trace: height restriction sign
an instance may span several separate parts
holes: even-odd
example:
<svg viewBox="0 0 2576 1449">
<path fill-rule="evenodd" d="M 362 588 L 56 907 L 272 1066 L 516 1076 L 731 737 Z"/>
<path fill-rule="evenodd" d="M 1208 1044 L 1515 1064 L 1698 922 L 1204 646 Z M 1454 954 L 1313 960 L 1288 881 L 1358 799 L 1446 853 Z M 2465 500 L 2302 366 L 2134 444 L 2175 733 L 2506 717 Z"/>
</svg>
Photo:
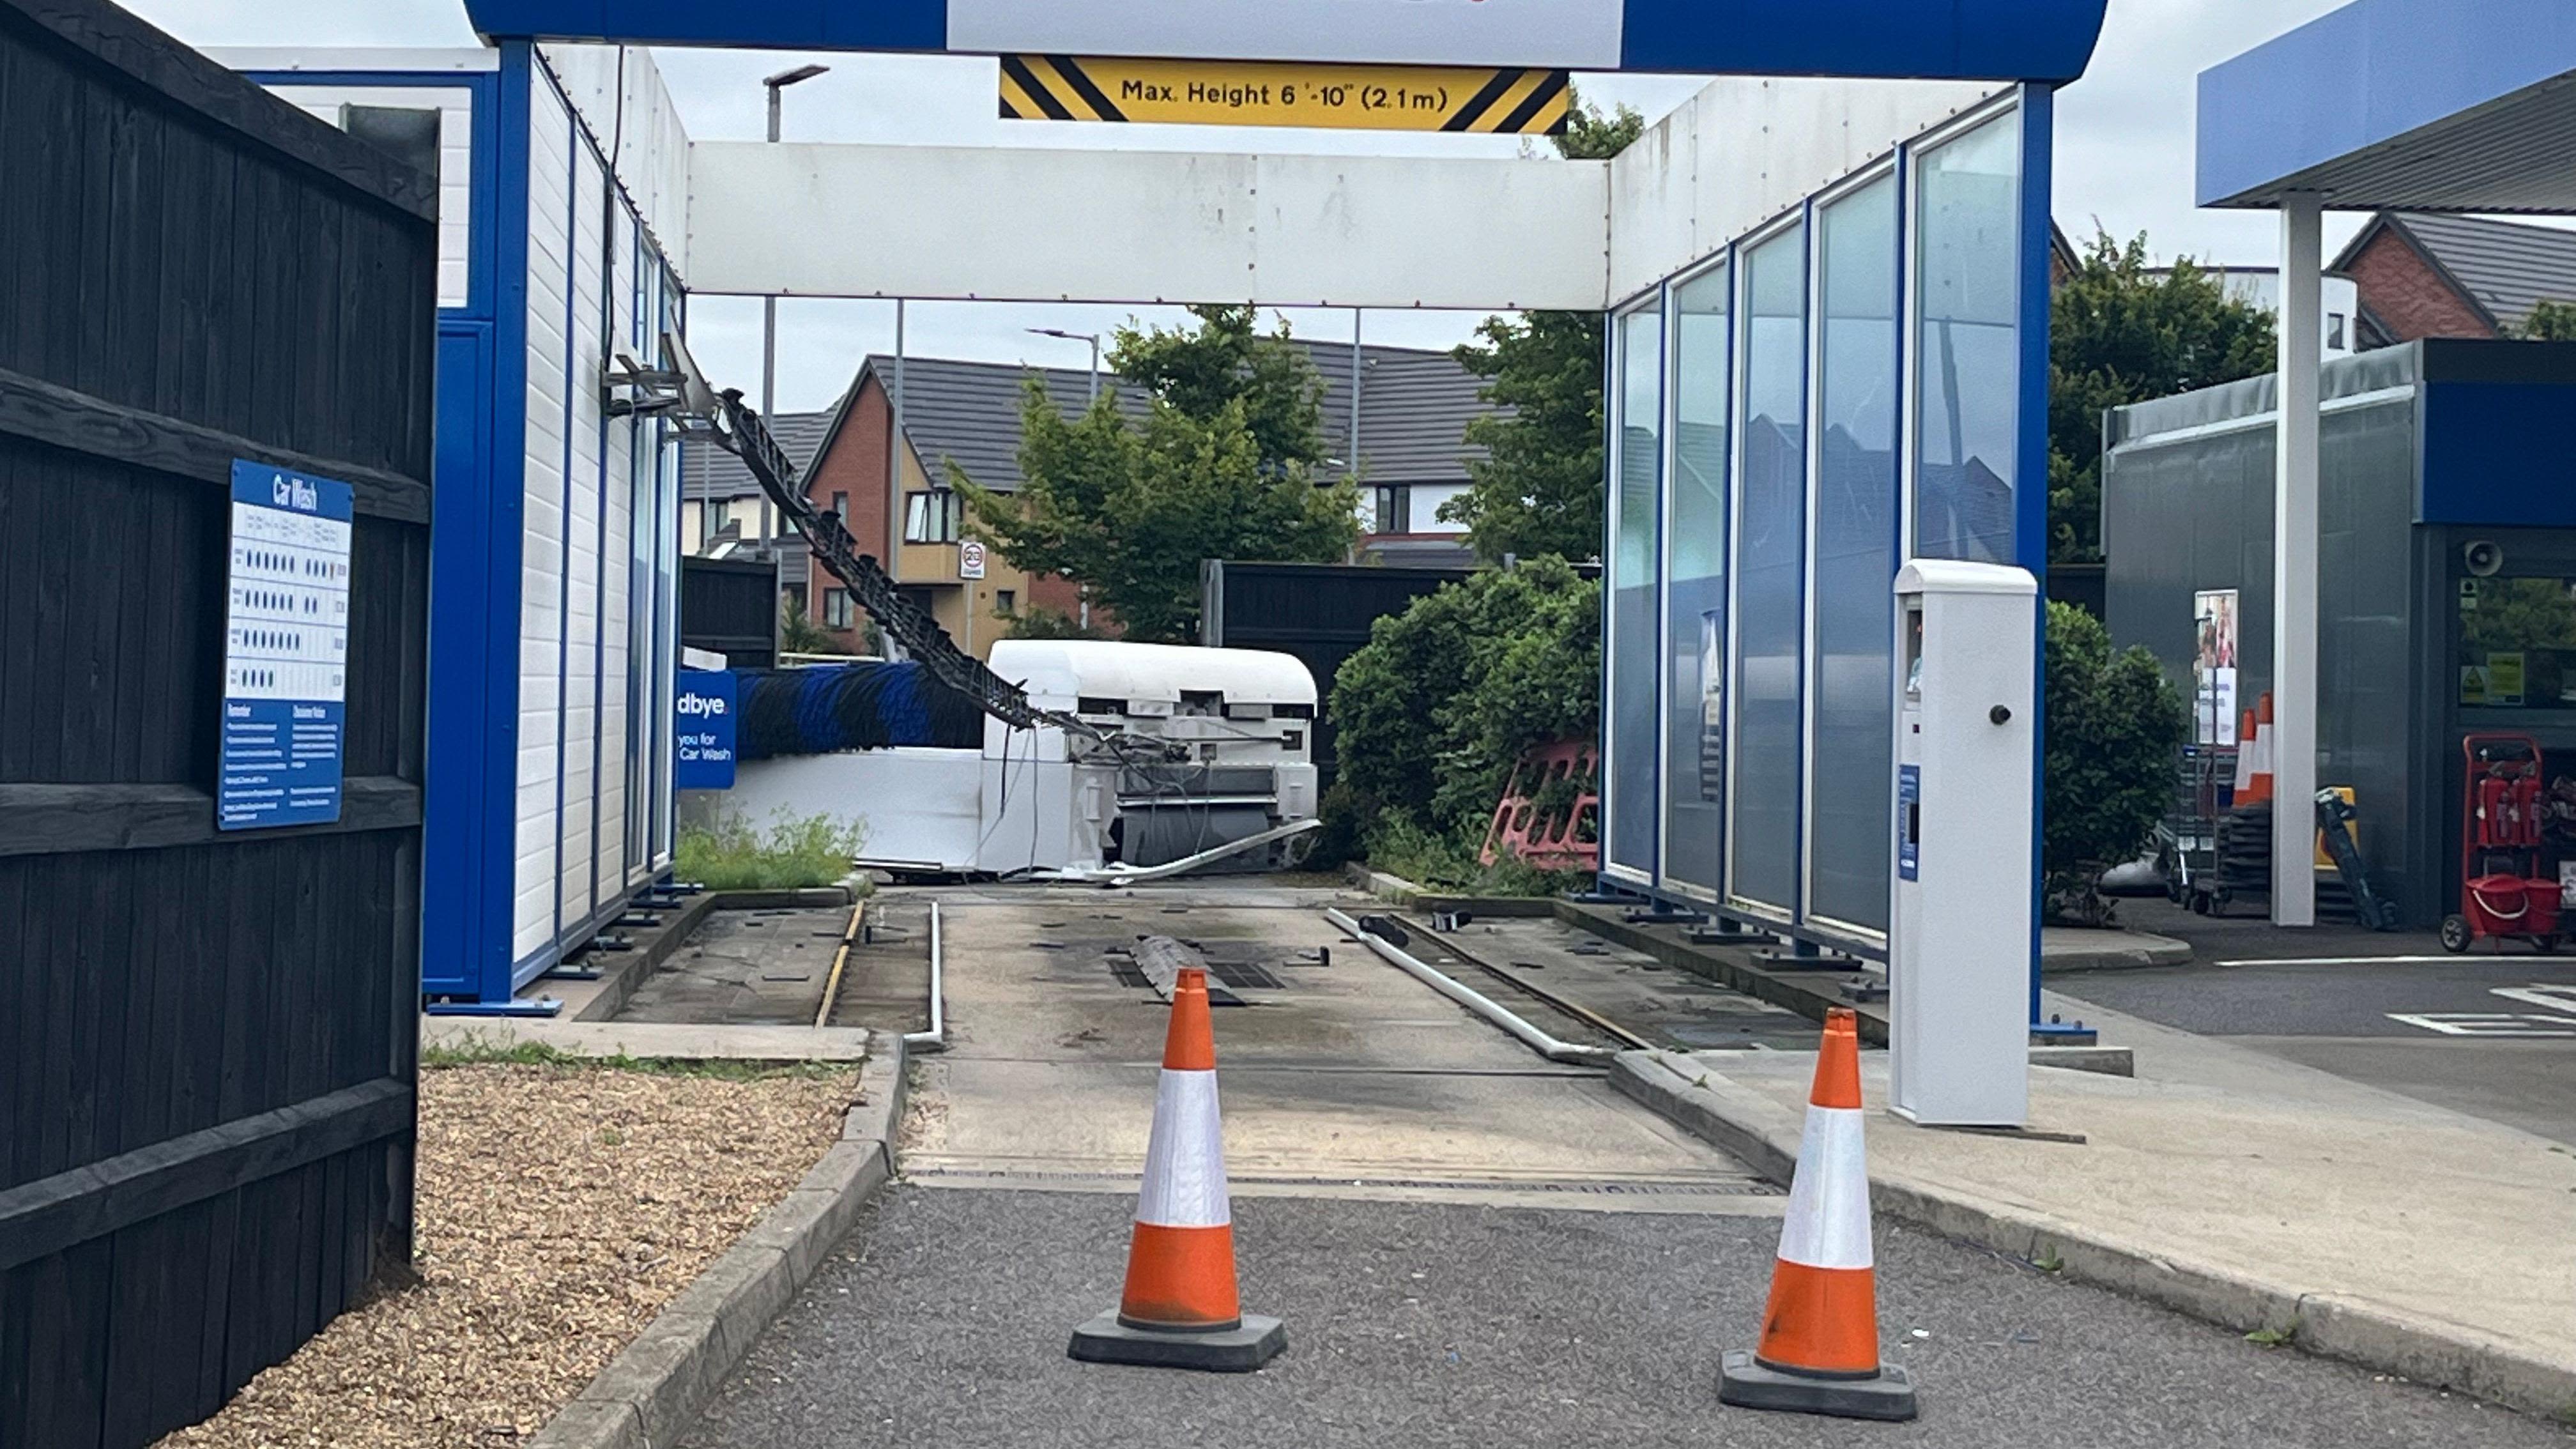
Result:
<svg viewBox="0 0 2576 1449">
<path fill-rule="evenodd" d="M 1005 55 L 1000 65 L 1000 115 L 1006 119 L 1245 125 L 1502 134 L 1556 134 L 1566 127 L 1571 101 L 1567 70 L 1517 67 L 1420 67 Z"/>
</svg>

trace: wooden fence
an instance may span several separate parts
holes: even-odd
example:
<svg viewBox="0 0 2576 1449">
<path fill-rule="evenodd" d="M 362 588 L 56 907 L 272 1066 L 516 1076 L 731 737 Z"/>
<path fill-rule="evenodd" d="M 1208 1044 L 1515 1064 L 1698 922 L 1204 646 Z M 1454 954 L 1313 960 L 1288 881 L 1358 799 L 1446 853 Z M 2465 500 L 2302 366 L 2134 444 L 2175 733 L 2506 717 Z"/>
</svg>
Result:
<svg viewBox="0 0 2576 1449">
<path fill-rule="evenodd" d="M 136 1446 L 212 1412 L 253 1374 L 289 1354 L 410 1252 L 436 252 L 434 182 L 291 108 L 99 0 L 0 0 L 0 494 L 0 1447 Z M 223 686 L 232 465 L 239 458 L 354 484 L 343 815 L 334 825 L 218 833 L 214 800 Z"/>
</svg>

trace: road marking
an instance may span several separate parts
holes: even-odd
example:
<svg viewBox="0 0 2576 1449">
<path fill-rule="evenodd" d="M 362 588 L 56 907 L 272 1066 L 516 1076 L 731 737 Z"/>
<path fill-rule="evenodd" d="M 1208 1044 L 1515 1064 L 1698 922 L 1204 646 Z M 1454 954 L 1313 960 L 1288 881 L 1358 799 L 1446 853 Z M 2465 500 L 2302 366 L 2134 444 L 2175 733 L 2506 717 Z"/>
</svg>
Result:
<svg viewBox="0 0 2576 1449">
<path fill-rule="evenodd" d="M 2576 1038 L 2576 1017 L 2529 1014 L 2470 1012 L 2446 1012 L 2442 1013 L 2386 1013 L 2391 1020 L 2450 1036 L 2498 1038 Z"/>
<path fill-rule="evenodd" d="M 2394 955 L 2291 958 L 2251 958 L 2220 960 L 2214 964 L 2222 967 L 2340 965 L 2400 964 L 2424 964 L 2474 960 L 2456 955 Z"/>
<path fill-rule="evenodd" d="M 2491 994 L 2576 1017 L 2576 984 L 2552 983 L 2534 983 L 2528 986 L 2491 988 Z"/>
</svg>

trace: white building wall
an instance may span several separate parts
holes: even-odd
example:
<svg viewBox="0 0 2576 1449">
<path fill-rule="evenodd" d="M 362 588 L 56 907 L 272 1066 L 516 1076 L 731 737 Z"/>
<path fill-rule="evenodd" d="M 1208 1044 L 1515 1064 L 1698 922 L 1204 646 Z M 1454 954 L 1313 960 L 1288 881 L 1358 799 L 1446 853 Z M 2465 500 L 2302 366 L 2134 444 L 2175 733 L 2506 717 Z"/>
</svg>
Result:
<svg viewBox="0 0 2576 1449">
<path fill-rule="evenodd" d="M 1605 301 L 1622 302 L 1712 254 L 1876 158 L 2009 88 L 1975 83 L 1798 78 L 1721 77 L 1658 122 L 1610 164 L 1609 279 Z"/>
<path fill-rule="evenodd" d="M 526 435 L 518 837 L 513 953 L 523 962 L 575 947 L 668 857 L 667 813 L 653 804 L 665 792 L 670 680 L 655 656 L 676 634 L 675 528 L 662 523 L 678 481 L 659 423 L 608 417 L 603 383 L 616 353 L 651 359 L 672 298 L 644 207 L 651 186 L 670 197 L 681 182 L 677 165 L 663 165 L 655 116 L 661 82 L 635 52 L 621 80 L 608 53 L 578 47 L 542 51 L 531 81 L 528 417 Z M 627 158 L 629 176 L 612 179 L 603 158 L 613 147 Z M 569 109 L 559 88 L 587 98 L 581 112 Z M 653 515 L 638 538 L 638 497 Z M 621 124 L 614 107 L 622 94 L 631 112 Z M 637 620 L 638 577 L 647 618 Z"/>
<path fill-rule="evenodd" d="M 571 286 L 574 211 L 571 193 L 574 143 L 570 114 L 541 72 L 530 81 L 526 422 L 521 483 L 524 499 L 513 957 L 521 961 L 547 950 L 555 940 L 557 883 L 562 872 L 557 794 L 563 738 L 564 604 L 567 523 L 565 498 L 570 426 Z"/>
<path fill-rule="evenodd" d="M 469 302 L 469 241 L 473 198 L 472 91 L 464 87 L 272 85 L 270 89 L 310 115 L 338 127 L 347 105 L 433 110 L 440 113 L 438 306 L 461 307 Z"/>
</svg>

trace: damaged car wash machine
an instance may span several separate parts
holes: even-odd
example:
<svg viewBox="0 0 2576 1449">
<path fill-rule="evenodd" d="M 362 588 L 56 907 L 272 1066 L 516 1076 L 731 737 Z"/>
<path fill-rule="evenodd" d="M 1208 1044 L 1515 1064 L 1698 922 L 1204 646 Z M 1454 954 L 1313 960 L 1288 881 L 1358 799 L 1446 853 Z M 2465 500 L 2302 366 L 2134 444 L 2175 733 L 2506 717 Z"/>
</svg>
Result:
<svg viewBox="0 0 2576 1449">
<path fill-rule="evenodd" d="M 1089 640 L 996 642 L 990 667 L 959 649 L 925 609 L 902 595 L 875 559 L 859 552 L 840 517 L 807 499 L 794 466 L 738 391 L 714 392 L 677 336 L 663 336 L 664 368 L 620 358 L 621 410 L 657 415 L 738 457 L 822 563 L 935 683 L 969 702 L 985 716 L 982 748 L 892 747 L 795 756 L 745 766 L 736 774 L 732 806 L 754 821 L 779 810 L 863 817 L 868 828 L 859 863 L 904 874 L 1129 882 L 1201 870 L 1256 871 L 1294 866 L 1319 822 L 1312 738 L 1318 688 L 1303 664 L 1286 654 Z"/>
</svg>

